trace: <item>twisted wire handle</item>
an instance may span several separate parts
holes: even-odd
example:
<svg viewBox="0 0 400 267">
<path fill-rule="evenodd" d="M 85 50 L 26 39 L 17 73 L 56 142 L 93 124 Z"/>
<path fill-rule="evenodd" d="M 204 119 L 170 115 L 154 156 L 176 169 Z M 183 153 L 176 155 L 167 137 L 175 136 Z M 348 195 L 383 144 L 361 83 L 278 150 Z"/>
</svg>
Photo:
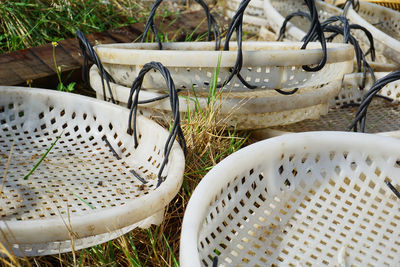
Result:
<svg viewBox="0 0 400 267">
<path fill-rule="evenodd" d="M 314 0 L 305 0 L 307 6 L 309 10 L 311 19 L 311 24 L 309 29 L 305 37 L 304 36 L 303 44 L 301 48 L 302 49 L 306 49 L 307 46 L 310 41 L 312 41 L 314 33 L 317 37 L 317 39 L 321 44 L 323 52 L 323 56 L 320 62 L 315 67 L 311 67 L 304 65 L 303 68 L 306 71 L 315 72 L 320 70 L 325 66 L 327 59 L 327 52 L 326 41 L 321 24 L 320 24 L 318 16 L 318 12 Z"/>
<path fill-rule="evenodd" d="M 219 27 L 214 17 L 210 12 L 210 11 L 206 3 L 202 0 L 195 0 L 196 2 L 202 6 L 206 14 L 208 26 L 208 35 L 207 40 L 211 42 L 211 29 L 213 32 L 214 38 L 216 42 L 215 46 L 215 50 L 219 50 L 221 42 L 220 33 Z M 154 34 L 160 50 L 162 49 L 162 44 L 159 38 L 155 24 L 154 20 L 155 14 L 159 6 L 163 0 L 156 0 L 153 5 L 149 14 L 149 16 L 146 22 L 145 27 L 141 41 L 141 42 L 145 42 L 146 37 L 150 29 L 152 30 Z"/>
<path fill-rule="evenodd" d="M 106 82 L 107 86 L 110 97 L 111 102 L 115 104 L 116 102 L 114 98 L 111 90 L 110 81 L 114 83 L 114 80 L 108 72 L 104 68 L 100 60 L 97 55 L 92 46 L 83 33 L 79 29 L 76 34 L 81 51 L 84 57 L 84 60 L 82 70 L 82 77 L 83 81 L 87 84 L 89 83 L 89 70 L 88 63 L 89 65 L 89 60 L 98 67 L 101 76 L 102 86 L 104 101 L 107 101 L 106 97 L 106 93 L 104 79 Z"/>
<path fill-rule="evenodd" d="M 157 188 L 166 178 L 161 176 L 165 167 L 168 162 L 168 158 L 175 140 L 176 139 L 183 149 L 186 155 L 186 142 L 180 124 L 179 101 L 178 94 L 172 78 L 168 69 L 158 62 L 151 62 L 146 64 L 145 64 L 132 84 L 127 107 L 130 108 L 128 128 L 128 133 L 133 134 L 135 147 L 138 147 L 138 142 L 136 125 L 136 121 L 138 105 L 141 104 L 157 101 L 169 97 L 174 122 L 164 148 L 164 158 L 159 170 Z M 169 91 L 168 95 L 145 101 L 139 101 L 139 96 L 143 81 L 146 74 L 153 69 L 158 71 L 163 77 Z M 135 174 L 140 179 L 144 180 L 136 174 Z"/>
<path fill-rule="evenodd" d="M 218 85 L 218 87 L 223 87 L 229 83 L 235 75 L 239 78 L 240 82 L 246 87 L 250 89 L 254 89 L 258 87 L 253 85 L 252 85 L 245 81 L 245 79 L 241 76 L 240 72 L 242 68 L 243 62 L 242 41 L 242 37 L 243 33 L 242 30 L 243 22 L 243 18 L 244 12 L 248 5 L 251 0 L 242 0 L 228 27 L 226 38 L 224 46 L 224 50 L 227 51 L 229 50 L 229 42 L 234 32 L 236 31 L 237 45 L 237 56 L 236 61 L 234 66 L 231 70 L 231 72 L 227 79 L 226 79 L 222 85 Z"/>
<path fill-rule="evenodd" d="M 365 127 L 367 115 L 367 110 L 374 96 L 385 86 L 390 83 L 395 81 L 400 80 L 400 70 L 397 70 L 376 81 L 366 94 L 365 94 L 361 103 L 356 113 L 355 118 L 348 128 L 350 130 L 358 131 L 358 125 L 361 132 L 365 132 Z"/>
</svg>

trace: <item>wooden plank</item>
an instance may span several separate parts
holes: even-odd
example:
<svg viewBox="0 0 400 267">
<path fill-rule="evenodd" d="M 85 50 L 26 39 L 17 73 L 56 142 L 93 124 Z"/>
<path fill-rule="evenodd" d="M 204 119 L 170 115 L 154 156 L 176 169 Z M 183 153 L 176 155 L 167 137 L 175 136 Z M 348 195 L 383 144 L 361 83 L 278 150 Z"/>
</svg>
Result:
<svg viewBox="0 0 400 267">
<path fill-rule="evenodd" d="M 52 44 L 47 44 L 37 47 L 31 48 L 31 52 L 40 60 L 50 68 L 55 74 L 56 68 L 53 56 L 53 48 Z M 55 49 L 55 55 L 57 66 L 60 67 L 64 70 L 70 70 L 75 68 L 80 64 L 65 50 L 64 50 L 62 46 L 56 46 Z"/>
<path fill-rule="evenodd" d="M 27 80 L 33 80 L 35 85 L 36 81 L 40 84 L 47 84 L 46 88 L 53 87 L 57 85 L 56 71 L 53 56 L 53 48 L 51 44 L 47 44 L 37 47 L 0 55 L 0 85 L 25 85 Z M 195 37 L 207 31 L 207 26 L 203 11 L 199 11 L 189 12 L 178 15 L 175 14 L 165 18 L 157 17 L 156 24 L 159 32 L 167 35 L 170 41 L 184 41 L 187 34 L 191 33 L 196 29 Z M 78 75 L 83 60 L 76 37 L 61 41 L 55 50 L 57 65 L 62 67 L 63 77 L 67 76 L 74 69 L 73 78 L 77 78 L 76 82 L 80 82 L 80 75 Z M 104 32 L 91 34 L 86 37 L 92 45 L 122 42 L 140 41 L 140 37 L 144 28 L 144 23 L 137 23 L 131 25 L 122 27 Z"/>
<path fill-rule="evenodd" d="M 112 37 L 118 40 L 118 42 L 123 43 L 127 43 L 136 41 L 142 35 L 142 31 L 144 28 L 144 24 L 140 23 L 135 24 L 114 29 L 107 31 Z"/>
<path fill-rule="evenodd" d="M 30 49 L 26 49 L 18 51 L 12 53 L 1 55 L 0 60 L 0 72 L 5 72 L 10 74 L 6 76 L 4 74 L 0 80 L 0 84 L 5 85 L 10 85 L 17 84 L 26 83 L 27 80 L 33 80 L 42 77 L 49 75 L 47 74 L 53 72 L 46 64 L 39 59 L 32 53 Z"/>
</svg>

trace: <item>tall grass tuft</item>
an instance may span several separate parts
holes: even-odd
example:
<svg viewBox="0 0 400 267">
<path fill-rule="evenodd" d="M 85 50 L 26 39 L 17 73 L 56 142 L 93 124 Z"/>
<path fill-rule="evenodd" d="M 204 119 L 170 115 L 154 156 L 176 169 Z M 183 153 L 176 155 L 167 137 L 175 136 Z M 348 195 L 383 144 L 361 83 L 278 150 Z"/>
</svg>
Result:
<svg viewBox="0 0 400 267">
<path fill-rule="evenodd" d="M 102 1 L 94 0 L 23 0 L 19 1 L 1 1 L 0 8 L 0 53 L 9 52 L 67 38 L 74 37 L 77 30 L 80 29 L 85 33 L 102 31 L 136 22 L 140 19 L 144 19 L 144 8 L 135 1 L 123 0 L 106 0 Z"/>
</svg>

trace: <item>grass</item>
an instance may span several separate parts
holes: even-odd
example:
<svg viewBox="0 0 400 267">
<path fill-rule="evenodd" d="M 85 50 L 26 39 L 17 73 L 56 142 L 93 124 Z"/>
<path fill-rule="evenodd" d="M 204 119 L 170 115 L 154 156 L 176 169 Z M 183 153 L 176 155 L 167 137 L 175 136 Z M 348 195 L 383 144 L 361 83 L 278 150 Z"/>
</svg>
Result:
<svg viewBox="0 0 400 267">
<path fill-rule="evenodd" d="M 167 212 L 163 222 L 160 226 L 153 226 L 146 230 L 136 229 L 121 237 L 104 244 L 81 250 L 59 255 L 31 258 L 15 258 L 12 254 L 7 258 L 0 258 L 0 265 L 7 266 L 179 266 L 179 250 L 180 230 L 186 205 L 190 198 L 191 194 L 204 175 L 216 164 L 224 158 L 244 146 L 248 140 L 248 133 L 238 132 L 234 129 L 228 129 L 216 127 L 227 119 L 219 116 L 219 107 L 216 102 L 223 100 L 216 87 L 219 70 L 217 65 L 208 96 L 208 106 L 204 108 L 200 107 L 196 94 L 191 100 L 197 108 L 182 119 L 182 127 L 186 138 L 188 149 L 183 185 L 177 195 L 166 208 Z M 140 2 L 125 0 L 114 1 L 80 0 L 24 0 L 17 2 L 4 0 L 0 6 L 0 53 L 8 52 L 45 43 L 54 42 L 73 36 L 78 28 L 86 33 L 101 31 L 143 20 L 147 14 L 144 7 Z M 187 34 L 187 41 L 193 41 L 194 32 Z M 160 37 L 165 41 L 175 38 L 166 35 Z M 168 11 L 164 10 L 161 15 L 169 15 Z M 0 253 L 6 250 L 0 245 Z"/>
<path fill-rule="evenodd" d="M 192 192 L 205 174 L 216 164 L 228 155 L 240 149 L 247 142 L 248 134 L 217 127 L 216 125 L 222 123 L 225 118 L 218 118 L 218 106 L 212 100 L 207 107 L 198 109 L 188 117 L 183 118 L 183 130 L 187 141 L 188 151 L 186 160 L 187 164 L 185 172 L 183 185 L 178 194 L 171 202 L 167 208 L 167 212 L 163 223 L 159 226 L 153 226 L 146 230 L 136 229 L 121 237 L 107 243 L 78 251 L 59 255 L 34 258 L 17 259 L 13 256 L 9 259 L 0 258 L 0 262 L 4 265 L 15 266 L 52 266 L 56 265 L 63 266 L 179 266 L 179 251 L 180 229 L 185 209 Z M 220 99 L 220 94 L 211 88 L 210 90 L 215 100 Z"/>
<path fill-rule="evenodd" d="M 85 33 L 101 31 L 133 23 L 145 18 L 144 7 L 139 4 L 135 1 L 125 0 L 109 0 L 105 1 L 91 0 L 22 0 L 20 1 L 2 1 L 0 5 L 0 53 L 9 52 L 50 42 L 57 41 L 75 36 L 75 32 L 79 29 Z"/>
</svg>

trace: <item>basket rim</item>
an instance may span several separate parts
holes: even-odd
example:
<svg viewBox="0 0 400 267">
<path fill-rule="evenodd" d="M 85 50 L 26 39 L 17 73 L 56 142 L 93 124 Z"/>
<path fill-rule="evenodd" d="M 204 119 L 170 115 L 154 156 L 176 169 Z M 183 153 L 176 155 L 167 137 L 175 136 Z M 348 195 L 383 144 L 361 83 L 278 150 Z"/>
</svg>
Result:
<svg viewBox="0 0 400 267">
<path fill-rule="evenodd" d="M 377 28 L 371 24 L 355 11 L 351 4 L 347 14 L 349 19 L 358 24 L 365 27 L 366 29 L 370 31 L 376 41 L 381 43 L 389 47 L 394 50 L 398 53 L 400 53 L 400 41 L 394 38 Z M 400 13 L 392 9 L 374 3 L 363 1 L 359 1 L 360 9 L 364 7 L 371 8 L 379 10 L 383 10 L 388 13 L 395 17 L 400 17 Z"/>
<path fill-rule="evenodd" d="M 264 0 L 264 8 L 265 16 L 269 18 L 275 22 L 280 27 L 283 23 L 285 18 L 284 18 L 279 11 L 275 9 L 271 2 L 271 0 Z M 288 22 L 287 26 L 286 33 L 294 37 L 299 41 L 306 35 L 306 32 L 305 32 L 290 22 Z M 329 9 L 329 13 L 330 12 L 336 13 L 333 15 L 341 15 L 343 11 L 339 8 L 335 6 L 320 0 L 316 0 L 315 2 L 317 6 L 317 9 L 320 9 L 321 7 L 325 9 Z"/>
<path fill-rule="evenodd" d="M 209 208 L 210 203 L 225 185 L 233 180 L 240 172 L 238 169 L 238 162 L 245 168 L 255 166 L 254 159 L 259 158 L 266 162 L 268 155 L 273 155 L 280 154 L 282 149 L 286 147 L 293 147 L 301 149 L 306 149 L 307 144 L 312 144 L 313 147 L 319 147 L 319 149 L 326 149 L 327 144 L 343 147 L 349 150 L 356 149 L 362 151 L 382 151 L 382 148 L 394 155 L 398 154 L 400 147 L 400 140 L 390 137 L 359 133 L 349 132 L 315 131 L 316 132 L 294 133 L 275 137 L 258 142 L 241 149 L 233 153 L 216 165 L 206 174 L 194 190 L 186 208 L 182 225 L 180 249 L 180 263 L 182 267 L 191 266 L 201 266 L 198 249 L 198 236 L 203 220 L 206 216 Z M 268 151 L 268 154 L 262 154 L 262 151 Z"/>
<path fill-rule="evenodd" d="M 273 21 L 278 25 L 282 25 L 285 18 L 274 8 L 270 0 L 264 0 L 264 12 L 266 17 Z M 287 34 L 299 40 L 307 34 L 305 32 L 290 22 L 288 22 L 286 30 Z M 375 61 L 371 61 L 370 64 L 373 69 L 391 70 L 395 70 L 399 68 L 398 64 L 379 62 Z M 343 10 L 333 5 L 326 2 L 320 0 L 316 0 L 316 5 L 321 7 L 335 13 L 334 15 L 342 15 Z M 351 7 L 348 12 L 348 18 L 361 25 L 363 25 L 357 20 L 358 18 L 363 19 Z M 374 40 L 380 41 L 379 37 L 375 36 L 375 33 L 366 27 L 374 36 Z M 376 29 L 376 28 L 364 20 L 365 24 L 369 24 L 371 26 Z M 400 41 L 397 45 L 397 47 L 400 47 Z M 352 15 L 355 18 L 351 18 Z M 381 34 L 385 34 L 382 31 Z M 271 25 L 271 23 L 268 24 Z"/>
<path fill-rule="evenodd" d="M 94 48 L 102 63 L 113 64 L 137 66 L 141 66 L 151 61 L 156 61 L 161 63 L 167 67 L 216 67 L 220 56 L 220 67 L 231 67 L 235 65 L 237 54 L 237 50 L 223 51 L 215 51 L 215 42 L 172 42 L 170 43 L 163 43 L 163 50 L 158 50 L 158 44 L 154 43 L 127 43 L 107 44 L 95 46 Z M 270 66 L 275 66 L 307 65 L 318 64 L 322 55 L 322 50 L 319 42 L 310 42 L 306 50 L 299 50 L 304 43 L 298 42 L 265 42 L 247 41 L 242 43 L 243 47 L 243 67 Z M 354 56 L 354 50 L 351 44 L 335 43 L 327 43 L 327 48 L 328 54 L 327 63 L 332 63 L 353 60 Z M 231 42 L 230 47 L 234 49 L 238 46 L 236 42 Z"/>
<path fill-rule="evenodd" d="M 280 129 L 272 129 L 268 128 L 270 129 L 263 129 L 258 131 L 259 136 L 266 138 L 266 137 L 270 137 L 288 134 L 294 133 L 298 133 L 294 131 L 288 131 Z M 363 78 L 363 73 L 352 73 L 348 74 L 345 74 L 343 80 L 343 84 L 345 84 L 351 81 L 357 81 L 361 82 Z M 399 138 L 400 136 L 400 130 L 395 130 L 391 131 L 381 132 L 373 133 L 373 134 L 385 136 L 390 136 L 395 138 Z M 375 72 L 374 74 L 377 80 L 384 77 L 390 73 L 391 72 Z M 371 77 L 368 73 L 367 75 L 367 79 L 370 79 Z M 367 92 L 369 88 L 364 88 L 364 91 Z M 393 99 L 394 101 L 398 101 L 398 99 Z M 385 96 L 388 97 L 390 96 Z"/>
<path fill-rule="evenodd" d="M 175 140 L 174 146 L 171 152 L 171 157 L 169 171 L 167 178 L 158 188 L 149 191 L 149 193 L 138 198 L 127 200 L 124 205 L 95 210 L 90 210 L 90 212 L 82 215 L 71 215 L 68 220 L 73 227 L 74 232 L 78 234 L 79 238 L 83 238 L 89 236 L 104 233 L 104 228 L 108 231 L 116 230 L 140 221 L 150 216 L 163 208 L 174 198 L 180 187 L 183 179 L 183 174 L 185 166 L 185 160 L 182 149 Z M 49 219 L 37 219 L 21 221 L 16 221 L 4 220 L 0 221 L 0 231 L 19 243 L 24 244 L 30 244 L 64 240 L 69 240 L 68 230 L 66 229 L 65 218 L 58 217 Z M 29 97 L 36 97 L 41 96 L 73 99 L 76 102 L 97 107 L 101 107 L 98 113 L 104 112 L 104 110 L 113 110 L 116 114 L 129 113 L 129 110 L 119 106 L 92 98 L 80 95 L 38 88 L 32 88 L 9 86 L 0 86 L 0 93 L 4 96 L 5 91 L 11 94 L 29 95 Z M 150 124 L 167 137 L 168 131 L 155 122 L 143 116 L 137 116 L 137 125 Z M 97 230 L 88 231 L 89 226 L 98 224 L 99 218 L 103 218 L 104 224 Z M 121 222 L 120 218 L 127 217 L 128 213 L 130 215 L 135 214 L 137 221 Z M 24 236 L 32 235 L 35 232 L 35 238 L 24 238 Z M 0 240 L 4 240 L 2 235 Z M 117 225 L 122 223 L 126 225 Z M 49 236 L 53 234 L 53 238 Z"/>
<path fill-rule="evenodd" d="M 245 13 L 243 17 L 243 22 L 249 24 L 259 27 L 264 27 L 268 26 L 268 20 L 264 17 L 247 14 Z M 264 12 L 263 7 L 263 0 L 253 0 L 249 2 L 248 7 L 251 7 L 257 9 L 262 9 L 262 12 Z M 232 7 L 231 9 L 231 5 L 227 4 L 224 8 L 225 15 L 231 18 L 232 17 L 236 14 L 237 8 L 233 9 Z M 231 0 L 230 2 L 235 5 L 239 5 L 241 1 L 239 0 Z"/>
<path fill-rule="evenodd" d="M 320 104 L 327 103 L 329 99 L 335 96 L 340 88 L 341 79 L 337 79 L 329 82 L 322 87 L 315 86 L 300 88 L 299 91 L 292 95 L 286 95 L 280 94 L 271 89 L 267 90 L 250 91 L 246 92 L 220 91 L 217 93 L 221 96 L 216 99 L 215 106 L 221 109 L 218 111 L 222 114 L 235 112 L 235 114 L 247 114 L 273 112 L 303 108 Z M 201 107 L 206 107 L 209 99 L 206 97 L 192 95 L 192 101 L 186 96 L 180 95 L 180 112 L 194 111 L 197 108 L 194 102 L 194 97 L 198 100 Z M 103 95 L 100 75 L 97 66 L 93 65 L 90 70 L 90 85 L 96 94 Z M 130 88 L 111 82 L 110 85 L 114 97 L 121 102 L 129 97 Z M 163 100 L 141 105 L 139 106 L 167 111 L 171 110 L 168 98 Z M 159 91 L 147 90 L 141 90 L 139 96 L 139 100 L 149 100 L 165 95 Z M 106 89 L 106 97 L 109 97 L 109 93 Z"/>
</svg>

